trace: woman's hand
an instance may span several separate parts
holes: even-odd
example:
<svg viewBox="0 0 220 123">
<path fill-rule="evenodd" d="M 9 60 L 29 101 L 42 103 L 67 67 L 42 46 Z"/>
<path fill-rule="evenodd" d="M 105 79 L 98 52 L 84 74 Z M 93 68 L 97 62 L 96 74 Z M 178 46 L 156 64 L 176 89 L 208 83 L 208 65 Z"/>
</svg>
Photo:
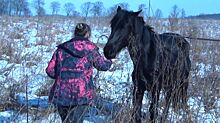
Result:
<svg viewBox="0 0 220 123">
<path fill-rule="evenodd" d="M 117 59 L 111 59 L 111 60 L 114 65 L 117 61 Z"/>
<path fill-rule="evenodd" d="M 115 71 L 117 69 L 116 65 L 117 59 L 111 59 L 112 63 L 112 65 L 109 71 Z"/>
</svg>

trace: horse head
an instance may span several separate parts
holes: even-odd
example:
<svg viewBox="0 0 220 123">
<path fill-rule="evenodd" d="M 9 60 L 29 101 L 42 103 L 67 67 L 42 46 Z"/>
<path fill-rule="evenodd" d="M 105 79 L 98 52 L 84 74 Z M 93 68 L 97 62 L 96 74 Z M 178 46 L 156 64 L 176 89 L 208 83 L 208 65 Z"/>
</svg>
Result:
<svg viewBox="0 0 220 123">
<path fill-rule="evenodd" d="M 107 59 L 110 59 L 115 58 L 118 53 L 129 44 L 128 40 L 127 40 L 129 36 L 133 31 L 134 33 L 134 28 L 132 20 L 132 18 L 137 17 L 141 11 L 141 10 L 137 12 L 133 12 L 121 9 L 120 5 L 117 9 L 117 12 L 113 18 L 110 23 L 111 25 L 111 33 L 106 44 L 104 48 L 104 54 Z"/>
</svg>

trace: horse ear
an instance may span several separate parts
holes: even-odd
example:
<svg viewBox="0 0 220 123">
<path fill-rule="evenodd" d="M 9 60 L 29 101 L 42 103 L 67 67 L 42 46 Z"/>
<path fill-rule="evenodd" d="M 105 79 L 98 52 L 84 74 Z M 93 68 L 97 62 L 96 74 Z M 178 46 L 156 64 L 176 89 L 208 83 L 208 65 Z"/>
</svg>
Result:
<svg viewBox="0 0 220 123">
<path fill-rule="evenodd" d="M 121 7 L 119 6 L 118 5 L 117 12 L 121 10 Z"/>
<path fill-rule="evenodd" d="M 142 9 L 136 12 L 132 12 L 132 15 L 137 16 L 142 12 Z"/>
</svg>

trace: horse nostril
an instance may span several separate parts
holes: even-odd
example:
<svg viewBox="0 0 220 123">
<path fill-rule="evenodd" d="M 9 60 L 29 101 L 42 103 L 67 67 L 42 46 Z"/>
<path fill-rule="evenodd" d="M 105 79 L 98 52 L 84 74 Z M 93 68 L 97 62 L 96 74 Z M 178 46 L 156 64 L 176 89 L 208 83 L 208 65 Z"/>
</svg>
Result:
<svg viewBox="0 0 220 123">
<path fill-rule="evenodd" d="M 104 53 L 105 57 L 108 56 L 108 51 L 109 51 L 107 46 L 105 46 L 104 49 Z"/>
<path fill-rule="evenodd" d="M 104 48 L 104 52 L 106 52 L 106 53 L 110 51 L 111 47 L 110 45 L 106 45 Z"/>
<path fill-rule="evenodd" d="M 106 45 L 104 48 L 104 55 L 107 59 L 111 59 L 110 58 L 113 53 L 113 50 L 111 45 Z"/>
</svg>

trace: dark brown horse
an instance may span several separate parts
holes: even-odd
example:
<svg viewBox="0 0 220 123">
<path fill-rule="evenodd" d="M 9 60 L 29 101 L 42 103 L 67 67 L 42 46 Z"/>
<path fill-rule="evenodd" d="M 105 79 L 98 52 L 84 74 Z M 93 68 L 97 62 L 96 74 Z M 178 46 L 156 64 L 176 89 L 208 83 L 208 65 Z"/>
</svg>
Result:
<svg viewBox="0 0 220 123">
<path fill-rule="evenodd" d="M 188 78 L 191 66 L 191 62 L 189 56 L 190 45 L 184 38 L 179 35 L 174 33 L 170 33 L 156 34 L 150 26 L 145 25 L 143 18 L 137 15 L 142 11 L 133 12 L 121 9 L 119 6 L 116 14 L 111 21 L 111 33 L 107 43 L 104 48 L 104 54 L 106 58 L 110 59 L 115 58 L 118 53 L 124 48 L 127 47 L 131 58 L 133 62 L 134 70 L 132 74 L 132 78 L 134 86 L 133 95 L 133 100 L 134 110 L 133 114 L 134 118 L 134 122 L 141 123 L 141 114 L 142 102 L 145 89 L 151 94 L 151 101 L 149 109 L 151 122 L 156 122 L 158 115 L 158 102 L 162 91 L 165 98 L 165 107 L 161 119 L 163 123 L 166 119 L 170 105 L 175 109 L 183 108 L 183 106 L 187 106 L 187 98 Z"/>
</svg>

